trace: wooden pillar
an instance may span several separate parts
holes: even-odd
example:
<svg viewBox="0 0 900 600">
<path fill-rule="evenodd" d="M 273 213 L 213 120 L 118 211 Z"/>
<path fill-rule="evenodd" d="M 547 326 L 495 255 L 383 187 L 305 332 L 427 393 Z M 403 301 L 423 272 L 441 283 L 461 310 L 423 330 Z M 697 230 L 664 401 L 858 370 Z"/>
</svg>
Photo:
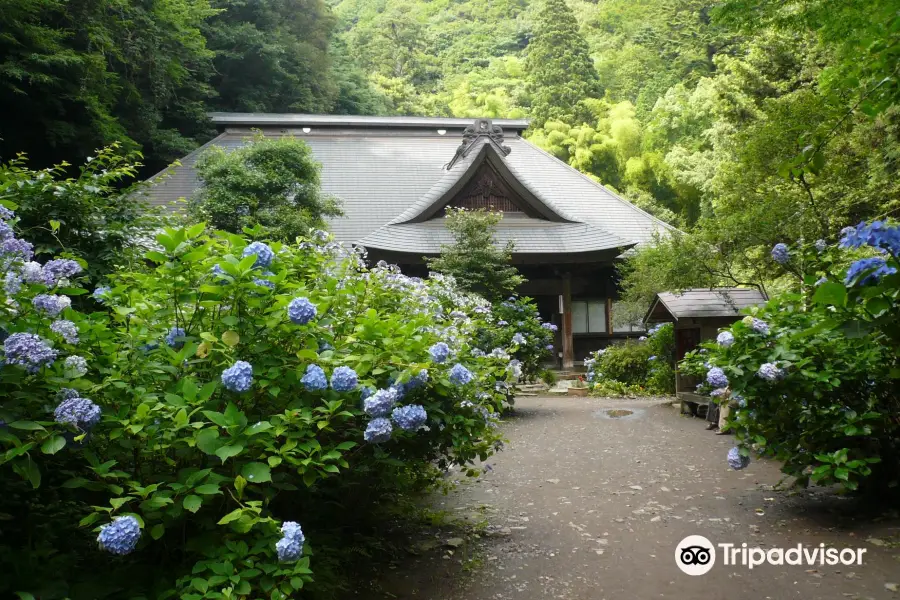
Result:
<svg viewBox="0 0 900 600">
<path fill-rule="evenodd" d="M 562 366 L 562 370 L 571 370 L 574 366 L 574 351 L 572 317 L 571 278 L 571 273 L 564 273 L 562 280 L 562 353 L 563 351 Z"/>
</svg>

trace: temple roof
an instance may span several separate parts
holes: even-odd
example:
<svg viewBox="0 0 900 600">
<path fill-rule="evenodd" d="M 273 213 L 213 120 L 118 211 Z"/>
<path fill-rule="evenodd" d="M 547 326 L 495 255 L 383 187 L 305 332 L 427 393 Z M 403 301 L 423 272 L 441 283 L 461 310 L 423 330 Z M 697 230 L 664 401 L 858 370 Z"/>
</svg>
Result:
<svg viewBox="0 0 900 600">
<path fill-rule="evenodd" d="M 218 137 L 181 160 L 181 165 L 169 169 L 169 177 L 153 177 L 147 196 L 152 204 L 165 205 L 190 196 L 199 184 L 194 165 L 204 148 L 214 145 L 227 149 L 244 146 L 257 128 L 267 137 L 291 135 L 306 142 L 321 165 L 322 191 L 341 199 L 344 216 L 331 219 L 328 225 L 337 240 L 396 253 L 437 254 L 441 245 L 453 241 L 444 225 L 443 210 L 467 185 L 471 186 L 487 167 L 498 188 L 510 195 L 508 205 L 517 212 L 505 213 L 497 229 L 497 242 L 515 241 L 515 255 L 603 255 L 611 258 L 670 227 L 519 136 L 527 120 L 478 120 L 445 118 L 248 114 L 212 113 L 212 120 L 223 130 Z"/>
</svg>

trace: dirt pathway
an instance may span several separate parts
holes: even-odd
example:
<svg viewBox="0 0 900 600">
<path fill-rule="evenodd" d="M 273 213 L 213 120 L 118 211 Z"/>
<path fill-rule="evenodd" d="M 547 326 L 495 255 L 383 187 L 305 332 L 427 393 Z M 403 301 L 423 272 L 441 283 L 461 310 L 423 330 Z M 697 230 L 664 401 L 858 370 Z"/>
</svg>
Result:
<svg viewBox="0 0 900 600">
<path fill-rule="evenodd" d="M 771 490 L 781 477 L 775 464 L 757 461 L 740 473 L 728 469 L 724 459 L 733 439 L 704 431 L 704 421 L 679 417 L 675 409 L 654 402 L 583 398 L 525 398 L 517 404 L 517 414 L 503 426 L 509 441 L 506 450 L 490 460 L 487 475 L 434 502 L 437 508 L 475 522 L 482 513 L 489 524 L 474 543 L 444 540 L 431 552 L 398 565 L 372 589 L 356 594 L 361 597 L 425 598 L 446 600 L 559 599 L 571 600 L 720 599 L 900 599 L 900 521 L 895 513 L 882 520 L 853 519 L 853 502 L 824 493 L 795 495 Z M 829 546 L 867 549 L 861 566 L 735 566 L 722 565 L 721 551 L 710 573 L 693 577 L 682 573 L 675 564 L 675 548 L 684 537 L 697 534 L 717 543 L 763 547 Z M 634 414 L 620 418 L 609 418 L 606 409 L 630 409 Z M 470 559 L 468 571 L 459 569 L 461 555 Z"/>
</svg>

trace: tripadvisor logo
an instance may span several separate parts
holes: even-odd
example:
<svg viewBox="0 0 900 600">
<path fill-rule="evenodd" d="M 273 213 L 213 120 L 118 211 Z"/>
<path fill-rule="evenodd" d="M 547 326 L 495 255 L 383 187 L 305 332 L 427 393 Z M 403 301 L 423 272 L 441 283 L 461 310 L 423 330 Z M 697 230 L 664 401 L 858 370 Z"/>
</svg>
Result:
<svg viewBox="0 0 900 600">
<path fill-rule="evenodd" d="M 676 564 L 682 572 L 692 576 L 703 575 L 710 571 L 716 562 L 718 548 L 724 566 L 743 566 L 749 569 L 765 564 L 776 565 L 819 566 L 850 565 L 862 565 L 862 557 L 868 550 L 864 548 L 826 548 L 824 543 L 814 546 L 805 546 L 801 544 L 788 548 L 772 548 L 748 547 L 747 543 L 740 544 L 726 543 L 713 544 L 709 539 L 698 535 L 690 535 L 676 545 L 675 554 Z"/>
</svg>

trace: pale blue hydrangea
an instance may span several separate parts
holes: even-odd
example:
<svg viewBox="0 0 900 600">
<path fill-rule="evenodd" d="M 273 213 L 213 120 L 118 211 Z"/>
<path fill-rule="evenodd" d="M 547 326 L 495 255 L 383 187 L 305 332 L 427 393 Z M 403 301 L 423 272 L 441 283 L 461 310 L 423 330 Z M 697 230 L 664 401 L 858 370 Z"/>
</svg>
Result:
<svg viewBox="0 0 900 600">
<path fill-rule="evenodd" d="M 729 382 L 727 377 L 722 369 L 718 367 L 713 367 L 707 372 L 706 381 L 712 386 L 716 388 L 724 388 L 728 386 Z"/>
<path fill-rule="evenodd" d="M 4 340 L 4 347 L 5 361 L 9 364 L 15 364 L 22 365 L 29 373 L 37 373 L 42 367 L 51 365 L 59 354 L 37 335 L 28 333 L 14 333 Z"/>
<path fill-rule="evenodd" d="M 248 391 L 253 383 L 252 366 L 248 362 L 240 360 L 234 363 L 234 365 L 223 371 L 220 379 L 227 390 L 240 393 Z"/>
<path fill-rule="evenodd" d="M 450 348 L 445 342 L 438 342 L 430 347 L 429 353 L 433 361 L 437 363 L 442 363 L 446 361 L 450 353 Z"/>
<path fill-rule="evenodd" d="M 43 283 L 50 287 L 55 287 L 61 280 L 66 279 L 81 272 L 82 268 L 80 264 L 73 260 L 67 259 L 56 259 L 48 262 L 42 267 L 42 275 Z"/>
<path fill-rule="evenodd" d="M 427 414 L 424 408 L 420 405 L 408 405 L 406 406 L 398 407 L 393 410 L 391 414 L 393 421 L 402 429 L 406 431 L 416 431 L 425 424 L 427 418 Z"/>
<path fill-rule="evenodd" d="M 727 388 L 717 388 L 719 389 L 714 389 L 711 393 L 710 391 L 710 396 L 715 397 L 720 397 L 724 396 L 727 392 Z"/>
<path fill-rule="evenodd" d="M 96 300 L 100 302 L 104 302 L 108 297 L 111 291 L 111 288 L 107 286 L 98 286 L 94 291 L 91 296 Z"/>
<path fill-rule="evenodd" d="M 101 548 L 115 555 L 126 555 L 132 552 L 135 548 L 141 536 L 141 531 L 139 523 L 134 517 L 129 515 L 115 518 L 110 524 L 103 526 L 97 539 Z"/>
<path fill-rule="evenodd" d="M 364 412 L 371 417 L 384 417 L 390 414 L 391 410 L 398 399 L 398 395 L 396 389 L 392 388 L 378 390 L 364 400 Z"/>
<path fill-rule="evenodd" d="M 771 251 L 771 255 L 774 261 L 780 264 L 786 264 L 790 259 L 790 254 L 787 245 L 783 243 L 778 243 L 773 247 Z"/>
<path fill-rule="evenodd" d="M 73 355 L 66 358 L 64 362 L 64 367 L 68 375 L 75 377 L 82 377 L 87 373 L 88 369 L 87 361 L 84 357 Z"/>
<path fill-rule="evenodd" d="M 513 379 L 517 380 L 522 377 L 523 373 L 521 360 L 514 359 L 509 362 L 507 367 L 507 371 L 512 375 Z"/>
<path fill-rule="evenodd" d="M 30 261 L 34 257 L 33 245 L 27 241 L 14 238 L 10 238 L 0 241 L 0 255 L 12 260 L 25 262 Z"/>
<path fill-rule="evenodd" d="M 358 383 L 358 378 L 357 374 L 352 368 L 345 366 L 338 366 L 333 372 L 331 379 L 331 388 L 338 392 L 346 392 L 354 390 Z"/>
<path fill-rule="evenodd" d="M 282 538 L 276 543 L 276 552 L 281 562 L 297 562 L 302 556 L 305 539 L 299 524 L 292 521 L 288 521 L 283 523 L 281 530 L 282 534 Z"/>
<path fill-rule="evenodd" d="M 65 296 L 60 296 L 44 294 L 36 295 L 32 300 L 32 303 L 35 308 L 51 317 L 56 317 L 66 308 L 72 303 L 69 299 L 68 303 L 62 299 L 65 298 Z"/>
<path fill-rule="evenodd" d="M 22 277 L 28 284 L 38 284 L 43 282 L 43 268 L 39 263 L 32 261 L 23 263 L 21 270 Z"/>
<path fill-rule="evenodd" d="M 464 385 L 470 383 L 474 378 L 473 374 L 464 366 L 458 363 L 451 368 L 449 375 L 450 381 L 457 385 Z"/>
<path fill-rule="evenodd" d="M 554 332 L 558 331 L 558 327 L 555 324 L 547 322 L 542 324 L 541 327 L 548 330 L 552 332 Z"/>
<path fill-rule="evenodd" d="M 295 324 L 304 325 L 310 322 L 317 314 L 317 307 L 309 301 L 306 297 L 299 297 L 294 299 L 288 304 L 287 313 L 290 320 Z"/>
<path fill-rule="evenodd" d="M 3 285 L 5 293 L 11 296 L 17 294 L 21 290 L 22 284 L 22 277 L 18 273 L 11 271 L 6 273 Z"/>
<path fill-rule="evenodd" d="M 51 330 L 61 336 L 67 343 L 75 345 L 79 343 L 79 331 L 74 322 L 67 320 L 57 320 L 52 323 L 50 327 Z"/>
<path fill-rule="evenodd" d="M 0 204 L 0 219 L 5 221 L 12 220 L 15 216 L 14 212 L 6 207 Z"/>
<path fill-rule="evenodd" d="M 366 386 L 361 388 L 360 395 L 361 399 L 364 400 L 368 398 L 373 394 L 375 393 L 375 390 L 371 387 Z"/>
<path fill-rule="evenodd" d="M 173 326 L 165 337 L 165 341 L 167 345 L 173 348 L 180 349 L 184 344 L 184 340 L 179 338 L 185 338 L 186 333 L 184 329 L 176 326 Z"/>
<path fill-rule="evenodd" d="M 784 371 L 775 364 L 773 363 L 764 363 L 759 369 L 757 375 L 761 378 L 771 382 L 781 379 L 784 375 Z"/>
<path fill-rule="evenodd" d="M 516 333 L 512 338 L 512 343 L 519 345 L 525 345 L 526 343 L 525 337 L 520 333 Z"/>
<path fill-rule="evenodd" d="M 647 336 L 640 336 L 639 338 L 638 336 L 638 341 L 645 341 L 647 340 Z"/>
<path fill-rule="evenodd" d="M 729 331 L 723 331 L 718 334 L 717 339 L 717 344 L 725 348 L 729 348 L 734 344 L 735 340 L 734 335 Z"/>
<path fill-rule="evenodd" d="M 818 239 L 814 244 L 814 246 L 817 252 L 821 253 L 825 251 L 827 247 L 827 242 L 823 239 Z"/>
<path fill-rule="evenodd" d="M 273 282 L 265 279 L 257 278 L 253 278 L 253 283 L 258 286 L 267 288 L 271 290 L 275 290 L 276 284 Z"/>
<path fill-rule="evenodd" d="M 822 276 L 813 284 L 817 287 L 828 281 L 827 277 L 823 276 Z"/>
<path fill-rule="evenodd" d="M 274 251 L 266 244 L 262 242 L 255 241 L 250 244 L 243 250 L 242 257 L 245 258 L 252 254 L 256 254 L 256 261 L 253 267 L 260 268 L 266 268 L 270 266 L 275 255 Z"/>
<path fill-rule="evenodd" d="M 741 455 L 738 447 L 733 447 L 728 451 L 727 459 L 728 465 L 735 470 L 741 470 L 745 468 L 750 464 L 750 457 Z"/>
<path fill-rule="evenodd" d="M 770 330 L 769 331 L 769 326 L 766 322 L 761 320 L 757 318 L 752 319 L 751 327 L 754 331 L 763 335 L 768 335 Z"/>
<path fill-rule="evenodd" d="M 101 418 L 101 408 L 87 398 L 74 397 L 63 400 L 56 408 L 54 412 L 55 421 L 61 424 L 69 424 L 74 425 L 83 431 L 87 431 L 97 424 Z"/>
<path fill-rule="evenodd" d="M 650 361 L 654 361 L 658 358 L 657 357 L 656 355 L 652 355 L 646 360 Z"/>
<path fill-rule="evenodd" d="M 393 428 L 390 420 L 386 418 L 381 417 L 373 419 L 369 422 L 364 434 L 365 441 L 369 443 L 382 443 L 390 440 Z"/>
<path fill-rule="evenodd" d="M 319 366 L 314 364 L 309 364 L 304 375 L 301 379 L 301 382 L 308 391 L 320 391 L 326 389 L 328 384 L 326 376 L 323 369 Z"/>
<path fill-rule="evenodd" d="M 733 394 L 732 399 L 737 403 L 738 407 L 743 408 L 747 407 L 747 402 L 746 400 L 742 395 L 738 394 Z"/>
<path fill-rule="evenodd" d="M 508 322 L 504 320 L 501 320 L 497 322 L 497 325 L 502 327 L 503 326 L 507 326 L 508 324 Z"/>
<path fill-rule="evenodd" d="M 495 348 L 489 353 L 489 357 L 504 360 L 510 360 L 510 356 L 508 352 L 501 348 Z"/>
<path fill-rule="evenodd" d="M 548 351 L 553 351 L 554 347 L 554 345 L 553 344 L 549 344 L 545 346 L 545 349 Z"/>
</svg>

